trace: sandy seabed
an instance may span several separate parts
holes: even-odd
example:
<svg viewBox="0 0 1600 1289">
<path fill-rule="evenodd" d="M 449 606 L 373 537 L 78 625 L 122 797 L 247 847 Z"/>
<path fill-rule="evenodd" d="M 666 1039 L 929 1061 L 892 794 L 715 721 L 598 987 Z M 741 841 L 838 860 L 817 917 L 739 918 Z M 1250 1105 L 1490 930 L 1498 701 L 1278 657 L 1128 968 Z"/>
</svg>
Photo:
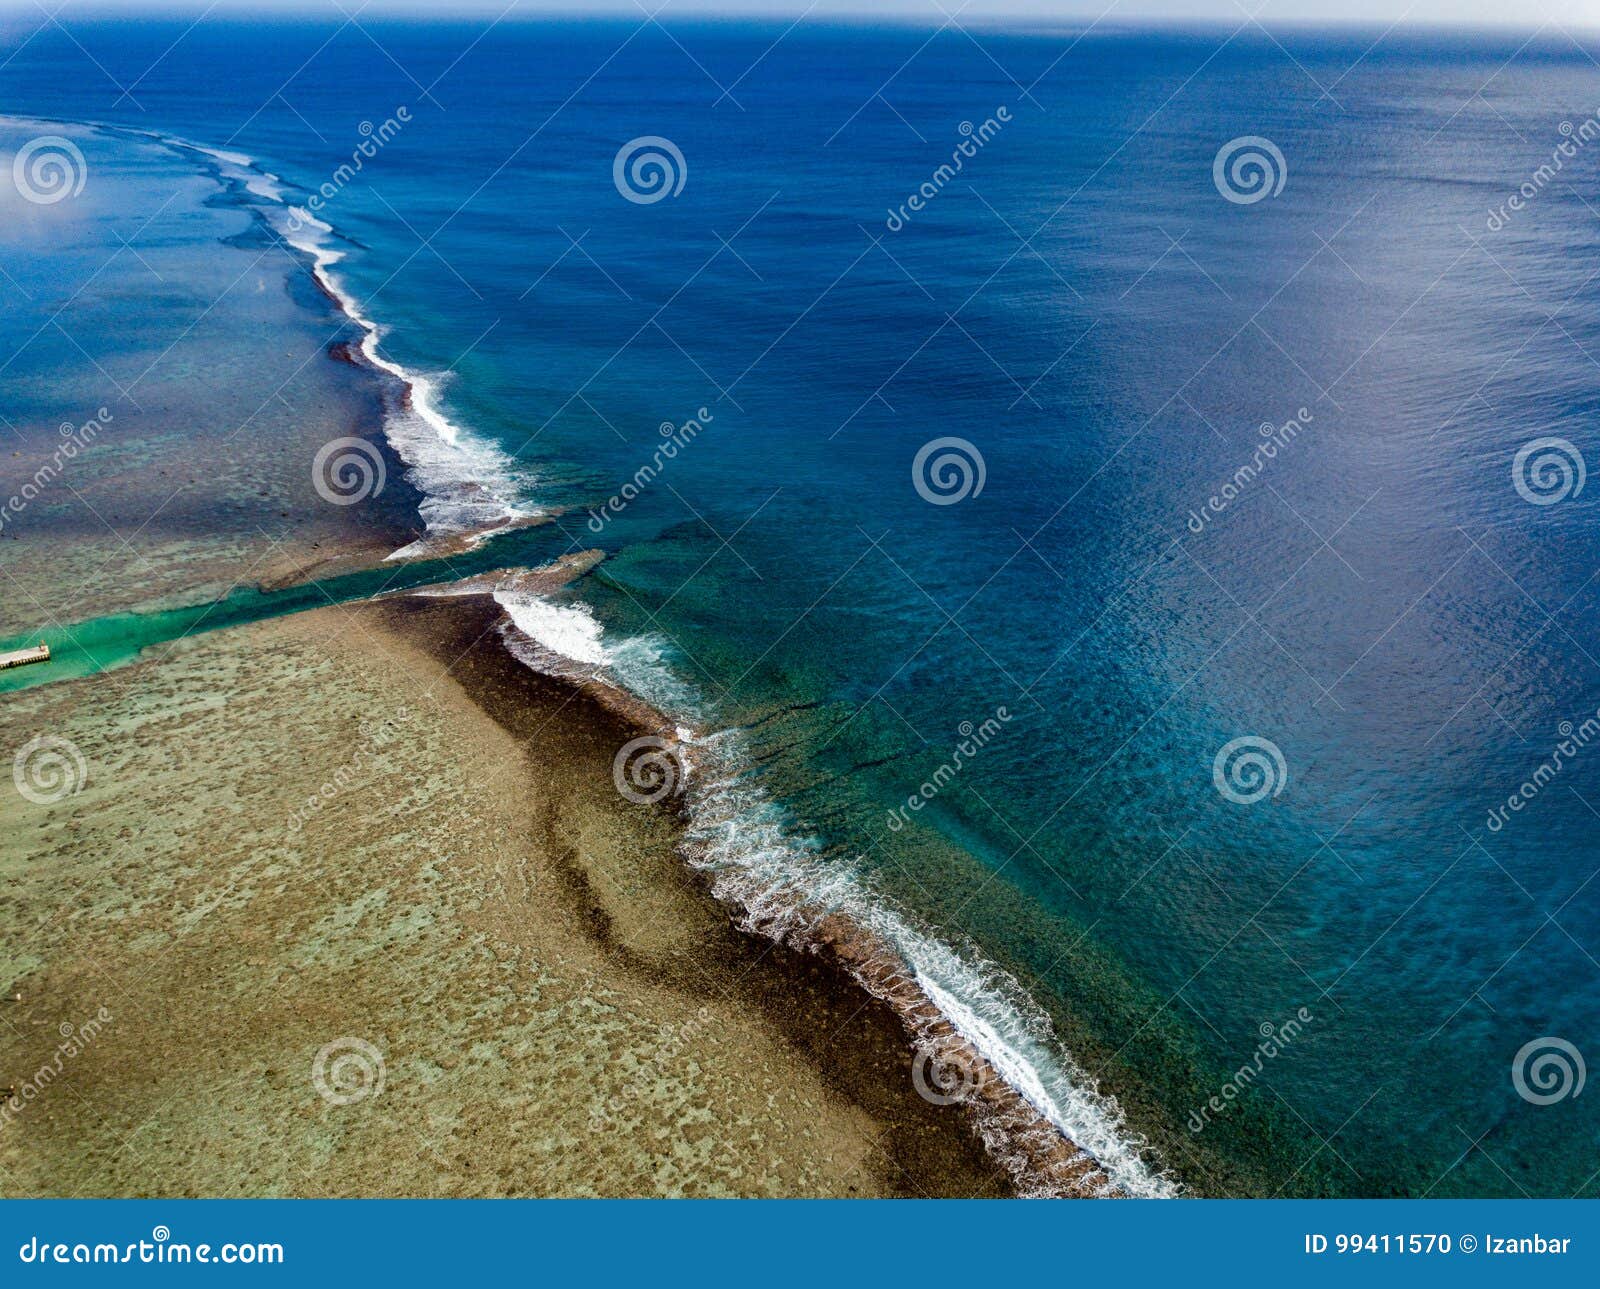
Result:
<svg viewBox="0 0 1600 1289">
<path fill-rule="evenodd" d="M 16 693 L 0 707 L 0 749 L 16 749 L 40 734 L 70 739 L 88 770 L 80 792 L 46 805 L 0 790 L 0 990 L 21 1000 L 0 1003 L 0 1083 L 21 1090 L 0 1123 L 0 1194 L 18 1195 L 383 1196 L 406 1195 L 1005 1195 L 1012 1189 L 957 1107 L 928 1105 L 912 1087 L 908 1041 L 898 1019 L 827 962 L 742 935 L 681 862 L 672 813 L 630 803 L 614 789 L 611 760 L 634 730 L 587 695 L 525 669 L 503 649 L 494 604 L 482 597 L 398 600 L 333 607 L 191 639 L 120 670 Z"/>
</svg>

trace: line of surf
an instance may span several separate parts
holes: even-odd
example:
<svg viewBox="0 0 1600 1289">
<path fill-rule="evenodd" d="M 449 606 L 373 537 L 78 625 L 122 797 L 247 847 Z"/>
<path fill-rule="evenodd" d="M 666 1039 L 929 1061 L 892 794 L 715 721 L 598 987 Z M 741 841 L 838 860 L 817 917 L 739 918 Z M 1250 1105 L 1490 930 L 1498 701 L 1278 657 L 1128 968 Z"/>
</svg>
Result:
<svg viewBox="0 0 1600 1289">
<path fill-rule="evenodd" d="M 506 616 L 507 647 L 527 666 L 614 694 L 645 727 L 658 727 L 663 749 L 681 774 L 687 829 L 686 860 L 709 876 L 712 889 L 747 930 L 806 949 L 831 953 L 866 989 L 897 1011 L 911 1036 L 924 1077 L 934 1071 L 930 1096 L 967 1103 L 987 1144 L 1027 1195 L 1110 1194 L 1164 1198 L 1178 1193 L 1177 1184 L 1151 1163 L 1114 1098 L 1102 1093 L 1062 1048 L 1047 1017 L 1016 980 L 969 945 L 955 946 L 914 922 L 858 870 L 822 856 L 822 847 L 756 782 L 738 730 L 705 733 L 702 705 L 672 669 L 666 642 L 650 637 L 610 641 L 589 607 L 510 585 L 491 591 Z M 381 352 L 381 329 L 332 269 L 346 254 L 334 228 L 294 201 L 290 185 L 246 154 L 149 131 L 84 122 L 98 129 L 142 136 L 199 156 L 248 200 L 285 244 L 306 258 L 315 282 L 360 331 L 359 354 L 371 368 L 393 379 L 398 391 L 386 415 L 385 432 L 422 495 L 427 535 L 389 558 L 434 554 L 469 545 L 543 514 L 519 502 L 519 467 L 496 448 L 453 423 L 438 406 L 436 380 L 411 371 Z"/>
<path fill-rule="evenodd" d="M 475 546 L 498 532 L 547 519 L 546 511 L 523 500 L 531 485 L 526 469 L 486 438 L 457 425 L 440 406 L 439 389 L 443 379 L 408 368 L 382 351 L 383 326 L 375 320 L 334 266 L 346 258 L 348 243 L 329 222 L 312 213 L 297 197 L 296 187 L 241 150 L 218 148 L 173 135 L 91 122 L 95 129 L 141 136 L 201 159 L 260 216 L 274 235 L 306 261 L 314 283 L 361 332 L 353 351 L 365 365 L 392 383 L 385 393 L 384 437 L 406 465 L 406 477 L 423 497 L 419 509 L 427 530 L 422 538 L 391 553 L 392 560 L 448 554 Z"/>
<path fill-rule="evenodd" d="M 759 784 L 740 730 L 705 731 L 713 724 L 697 694 L 681 679 L 666 641 L 650 635 L 613 639 L 587 603 L 509 581 L 496 586 L 464 585 L 459 593 L 490 592 L 507 616 L 501 628 L 509 650 L 528 667 L 579 684 L 654 733 L 649 783 L 670 782 L 685 811 L 687 862 L 707 875 L 713 894 L 732 909 L 742 928 L 767 938 L 831 956 L 901 1017 L 916 1050 L 913 1076 L 931 1099 L 965 1102 L 987 1145 L 1025 1194 L 1173 1197 L 1178 1185 L 1149 1160 L 1145 1142 L 1129 1128 L 1122 1109 L 1064 1050 L 1047 1015 L 1016 980 L 969 944 L 955 945 L 924 926 L 875 887 L 867 874 L 833 856 Z"/>
</svg>

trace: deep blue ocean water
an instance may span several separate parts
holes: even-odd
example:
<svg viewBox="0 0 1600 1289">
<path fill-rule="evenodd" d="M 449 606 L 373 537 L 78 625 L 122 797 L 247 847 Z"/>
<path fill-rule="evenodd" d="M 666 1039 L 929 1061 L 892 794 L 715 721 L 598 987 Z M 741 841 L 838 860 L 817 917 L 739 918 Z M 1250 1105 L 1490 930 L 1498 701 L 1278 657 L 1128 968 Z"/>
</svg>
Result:
<svg viewBox="0 0 1600 1289">
<path fill-rule="evenodd" d="M 1204 1193 L 1593 1195 L 1596 1095 L 1520 1096 L 1513 1066 L 1534 1039 L 1600 1053 L 1600 756 L 1581 726 L 1600 709 L 1593 486 L 1517 466 L 1518 449 L 1595 460 L 1600 364 L 1595 50 L 1563 35 L 1197 30 L 918 28 L 667 23 L 68 24 L 70 33 L 13 18 L 0 89 L 5 113 L 122 124 L 250 155 L 302 203 L 320 189 L 336 277 L 380 328 L 387 357 L 434 379 L 449 420 L 516 463 L 494 485 L 529 506 L 560 509 L 558 547 L 602 546 L 611 558 L 571 594 L 555 634 L 600 623 L 623 668 L 700 729 L 731 729 L 783 841 L 741 819 L 734 841 L 854 874 L 973 969 L 938 982 L 1014 1006 L 984 1015 L 1036 1066 L 1114 1096 L 1149 1165 Z M 628 201 L 613 173 L 620 148 L 645 136 L 671 141 L 683 188 L 656 201 Z M 1271 141 L 1282 191 L 1244 202 L 1213 174 L 1219 151 L 1239 138 Z M 944 437 L 983 472 L 960 501 L 915 486 L 918 451 Z M 1220 773 L 1218 752 L 1238 738 L 1267 741 L 1268 793 Z M 354 178 L 335 179 L 365 139 L 389 133 Z M 699 428 L 663 465 L 661 426 Z M 603 509 L 648 462 L 660 467 L 623 506 Z"/>
</svg>

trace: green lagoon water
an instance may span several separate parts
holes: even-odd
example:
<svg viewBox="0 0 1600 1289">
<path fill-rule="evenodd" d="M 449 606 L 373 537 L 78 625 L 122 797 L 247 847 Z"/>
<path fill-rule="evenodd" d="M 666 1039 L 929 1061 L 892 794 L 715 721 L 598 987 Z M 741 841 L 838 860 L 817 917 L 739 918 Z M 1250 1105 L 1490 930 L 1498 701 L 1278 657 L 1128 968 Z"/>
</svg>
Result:
<svg viewBox="0 0 1600 1289">
<path fill-rule="evenodd" d="M 1569 41 L 1494 34 L 985 29 L 980 46 L 954 30 L 682 23 L 668 36 L 615 23 L 384 24 L 382 38 L 438 104 L 354 31 L 208 22 L 196 29 L 85 25 L 85 46 L 140 89 L 140 109 L 119 100 L 70 42 L 42 33 L 0 70 L 11 110 L 158 130 L 257 158 L 219 165 L 103 135 L 83 143 L 91 179 L 50 257 L 38 254 L 39 212 L 5 226 L 3 268 L 29 291 L 7 314 L 20 452 L 53 442 L 66 407 L 109 406 L 137 444 L 212 440 L 208 463 L 133 558 L 64 492 L 31 514 L 64 554 L 102 542 L 78 577 L 33 562 L 24 521 L 0 548 L 6 631 L 60 648 L 59 662 L 0 678 L 0 689 L 114 665 L 179 636 L 398 586 L 394 566 L 279 592 L 228 591 L 262 537 L 292 536 L 302 518 L 393 527 L 403 498 L 460 513 L 464 477 L 559 517 L 445 566 L 400 569 L 417 581 L 599 545 L 606 564 L 527 619 L 540 644 L 639 688 L 737 765 L 696 827 L 722 881 L 852 883 L 960 1025 L 1133 1190 L 1247 1194 L 1594 1195 L 1600 1098 L 1519 1096 L 1516 1063 L 1541 1038 L 1600 1053 L 1600 755 L 1579 756 L 1503 828 L 1488 820 L 1600 703 L 1595 484 L 1534 505 L 1515 486 L 1519 450 L 1541 439 L 1597 460 L 1600 150 L 1589 148 L 1509 223 L 1492 215 L 1595 108 L 1593 62 Z M 311 261 L 381 328 L 381 353 L 426 379 L 469 451 L 391 467 L 390 510 L 332 515 L 309 491 L 306 448 L 372 413 L 327 345 L 358 335 L 308 283 Z M 84 496 L 118 533 L 138 532 L 174 463 L 139 450 L 87 459 Z M 143 383 L 140 328 L 172 337 L 204 310 L 209 276 L 266 252 L 228 324 Z M 614 179 L 617 154 L 641 138 L 670 138 L 688 167 L 681 193 L 630 201 Z M 1231 140 L 1269 138 L 1288 168 L 1281 192 L 1229 201 L 1213 169 Z M 160 260 L 162 284 L 122 251 L 87 313 L 61 316 L 93 363 L 43 322 L 119 234 Z M 288 410 L 254 421 L 246 340 L 293 335 Z M 413 119 L 286 245 L 289 218 L 400 103 Z M 1270 790 L 1246 804 L 1218 789 L 1217 756 L 1243 737 L 1271 744 Z M 965 441 L 970 484 L 934 505 L 914 471 L 925 446 L 951 437 Z M 1302 1008 L 1315 1018 L 1198 1130 L 1191 1119 Z M 705 431 L 619 513 L 603 509 L 688 419 Z M 1005 123 L 910 220 L 899 209 L 1003 106 Z M 1305 429 L 1249 489 L 1206 507 L 1291 417 Z M 1001 731 L 950 775 L 955 748 L 1004 708 Z M 183 574 L 219 542 L 240 546 L 185 595 Z M 149 199 L 139 213 L 105 200 L 122 169 Z"/>
<path fill-rule="evenodd" d="M 144 612 L 129 612 L 62 624 L 47 630 L 0 639 L 0 652 L 48 642 L 52 652 L 51 661 L 0 672 L 0 693 L 86 676 L 139 660 L 146 652 L 197 634 L 240 626 L 265 619 L 440 582 L 451 582 L 483 572 L 545 562 L 566 550 L 566 539 L 534 528 L 489 539 L 469 553 L 444 559 L 419 559 L 344 574 L 272 590 L 243 585 L 218 600 Z"/>
</svg>

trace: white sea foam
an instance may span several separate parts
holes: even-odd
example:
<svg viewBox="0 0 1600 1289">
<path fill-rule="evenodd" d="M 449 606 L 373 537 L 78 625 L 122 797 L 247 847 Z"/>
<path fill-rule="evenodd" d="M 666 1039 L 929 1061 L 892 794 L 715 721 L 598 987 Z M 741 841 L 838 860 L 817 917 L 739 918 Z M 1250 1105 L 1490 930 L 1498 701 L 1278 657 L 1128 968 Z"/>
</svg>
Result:
<svg viewBox="0 0 1600 1289">
<path fill-rule="evenodd" d="M 289 200 L 289 186 L 247 154 L 139 128 L 84 121 L 79 127 L 135 136 L 208 158 L 224 178 L 241 184 L 260 203 L 255 208 L 288 246 L 311 258 L 313 278 L 362 331 L 359 352 L 371 365 L 399 382 L 405 396 L 387 400 L 384 434 L 407 466 L 407 478 L 424 497 L 419 507 L 427 536 L 390 554 L 390 560 L 430 554 L 438 547 L 472 547 L 504 528 L 541 518 L 545 512 L 521 501 L 530 481 L 518 463 L 494 444 L 453 424 L 437 404 L 439 378 L 411 371 L 381 354 L 379 325 L 365 315 L 350 290 L 329 270 L 346 256 L 331 225 Z M 40 119 L 0 115 L 0 122 L 47 123 Z"/>
<path fill-rule="evenodd" d="M 167 144 L 208 156 L 225 177 L 242 183 L 250 194 L 264 201 L 258 208 L 286 244 L 310 258 L 313 277 L 362 332 L 358 347 L 365 360 L 400 383 L 405 397 L 389 399 L 384 428 L 386 437 L 407 466 L 407 478 L 424 497 L 419 507 L 427 536 L 390 554 L 392 560 L 427 554 L 441 541 L 471 546 L 512 525 L 538 518 L 543 512 L 519 502 L 527 480 L 515 461 L 493 444 L 455 425 L 440 408 L 437 396 L 439 378 L 412 371 L 385 356 L 380 349 L 381 328 L 366 315 L 351 290 L 330 270 L 347 256 L 331 224 L 290 200 L 282 181 L 246 154 L 158 135 Z"/>
<path fill-rule="evenodd" d="M 385 356 L 380 348 L 381 330 L 331 268 L 346 256 L 331 226 L 299 205 L 286 204 L 268 215 L 286 242 L 312 259 L 314 277 L 362 332 L 358 348 L 370 365 L 400 381 L 408 395 L 390 405 L 385 424 L 385 435 L 408 466 L 407 479 L 424 495 L 420 508 L 428 536 L 389 555 L 390 560 L 426 554 L 440 538 L 462 540 L 470 546 L 511 525 L 536 518 L 542 513 L 515 500 L 523 489 L 523 472 L 512 458 L 487 441 L 459 427 L 444 414 L 437 402 L 438 379 L 410 370 Z"/>
<path fill-rule="evenodd" d="M 285 197 L 285 190 L 279 177 L 263 168 L 251 157 L 241 152 L 212 148 L 208 146 L 157 135 L 170 145 L 207 156 L 215 162 L 224 178 L 242 183 L 251 194 L 273 202 L 282 202 Z"/>
<path fill-rule="evenodd" d="M 516 591 L 496 591 L 493 598 L 506 612 L 517 629 L 539 646 L 566 659 L 589 665 L 602 665 L 608 660 L 602 637 L 602 627 L 584 605 L 561 605 L 543 597 Z"/>
<path fill-rule="evenodd" d="M 969 949 L 961 950 L 913 925 L 860 875 L 795 826 L 785 811 L 751 779 L 738 732 L 694 733 L 700 705 L 669 663 L 664 642 L 647 635 L 611 642 L 589 608 L 513 590 L 494 593 L 515 631 L 507 637 L 517 657 L 534 668 L 612 683 L 689 722 L 676 731 L 707 772 L 695 775 L 688 822 L 691 861 L 709 873 L 715 894 L 742 911 L 746 928 L 780 940 L 802 934 L 819 913 L 838 912 L 890 945 L 901 956 L 924 994 L 947 1020 L 1035 1110 L 1096 1161 L 1118 1192 L 1161 1198 L 1177 1193 L 1173 1182 L 1146 1162 L 1118 1107 L 1059 1047 L 1047 1017 L 1013 978 Z M 385 429 L 422 493 L 429 535 L 483 533 L 535 514 L 506 499 L 517 495 L 514 463 L 496 448 L 465 433 L 438 409 L 435 383 L 384 357 L 378 346 L 379 328 L 328 270 L 345 256 L 328 224 L 287 201 L 280 181 L 244 155 L 170 140 L 213 157 L 255 196 L 276 204 L 272 222 L 288 244 L 311 258 L 315 277 L 364 333 L 359 348 L 370 363 L 410 388 L 409 407 L 392 409 Z M 390 557 L 422 552 L 426 541 Z"/>
<path fill-rule="evenodd" d="M 312 258 L 314 271 L 327 289 L 334 289 L 320 276 L 323 270 L 344 258 L 344 252 L 331 241 L 332 228 L 299 206 L 285 202 L 285 215 L 274 211 L 269 220 L 288 245 Z"/>
<path fill-rule="evenodd" d="M 820 913 L 837 912 L 887 942 L 901 956 L 923 991 L 953 1027 L 984 1056 L 1004 1080 L 1075 1145 L 1090 1154 L 1120 1193 L 1141 1197 L 1169 1197 L 1178 1193 L 1172 1181 L 1145 1161 L 1116 1100 L 1099 1092 L 1090 1078 L 1061 1049 L 1048 1018 L 1014 978 L 970 949 L 962 951 L 915 926 L 838 857 L 823 857 L 817 844 L 794 829 L 784 811 L 738 767 L 743 758 L 738 734 L 726 732 L 702 743 L 714 753 L 690 811 L 691 852 L 712 876 L 713 890 L 728 902 L 744 907 L 749 928 L 777 939 L 805 939 L 805 924 Z"/>
<path fill-rule="evenodd" d="M 565 675 L 612 682 L 686 722 L 676 729 L 695 766 L 688 803 L 687 858 L 710 877 L 714 895 L 742 912 L 745 929 L 779 940 L 803 942 L 818 917 L 837 912 L 893 947 L 925 995 L 951 1025 L 1035 1111 L 1096 1162 L 1116 1192 L 1139 1197 L 1172 1197 L 1178 1190 L 1172 1181 L 1141 1157 L 1141 1142 L 1128 1131 L 1120 1106 L 1061 1050 L 1048 1017 L 1011 976 L 970 949 L 961 950 L 918 928 L 852 867 L 794 825 L 786 811 L 751 778 L 742 733 L 730 729 L 702 736 L 694 731 L 701 707 L 674 672 L 662 641 L 652 635 L 610 641 L 588 607 L 518 592 L 494 594 L 514 624 L 513 653 L 534 669 Z"/>
<path fill-rule="evenodd" d="M 672 651 L 664 637 L 646 633 L 608 641 L 606 666 L 626 690 L 660 711 L 672 713 L 694 725 L 701 721 L 704 707 L 693 687 L 683 681 L 672 659 Z M 678 725 L 677 734 L 681 742 L 693 743 L 698 740 L 690 725 Z"/>
<path fill-rule="evenodd" d="M 283 201 L 284 191 L 277 177 L 269 172 L 261 171 L 246 179 L 246 188 L 253 194 L 270 200 Z"/>
<path fill-rule="evenodd" d="M 1178 1193 L 1171 1180 L 1145 1163 L 1127 1129 L 1119 1104 L 1096 1089 L 1092 1080 L 1050 1038 L 1049 1022 L 1011 977 L 962 958 L 946 945 L 906 929 L 907 939 L 896 942 L 911 964 L 920 985 L 957 1031 L 982 1053 L 1003 1079 L 1077 1146 L 1091 1155 L 1119 1190 L 1139 1198 L 1172 1198 Z"/>
<path fill-rule="evenodd" d="M 634 696 L 658 710 L 676 712 L 697 720 L 701 708 L 692 689 L 681 680 L 670 659 L 666 640 L 650 633 L 610 639 L 589 608 L 581 602 L 562 602 L 524 590 L 495 590 L 493 597 L 507 613 L 516 632 L 506 642 L 519 659 L 537 670 L 570 678 L 597 682 Z M 692 744 L 696 737 L 687 726 L 677 728 L 680 741 Z"/>
<path fill-rule="evenodd" d="M 199 152 L 221 162 L 238 167 L 250 167 L 254 165 L 254 159 L 247 154 L 215 148 L 196 143 L 180 142 L 180 146 Z"/>
</svg>

